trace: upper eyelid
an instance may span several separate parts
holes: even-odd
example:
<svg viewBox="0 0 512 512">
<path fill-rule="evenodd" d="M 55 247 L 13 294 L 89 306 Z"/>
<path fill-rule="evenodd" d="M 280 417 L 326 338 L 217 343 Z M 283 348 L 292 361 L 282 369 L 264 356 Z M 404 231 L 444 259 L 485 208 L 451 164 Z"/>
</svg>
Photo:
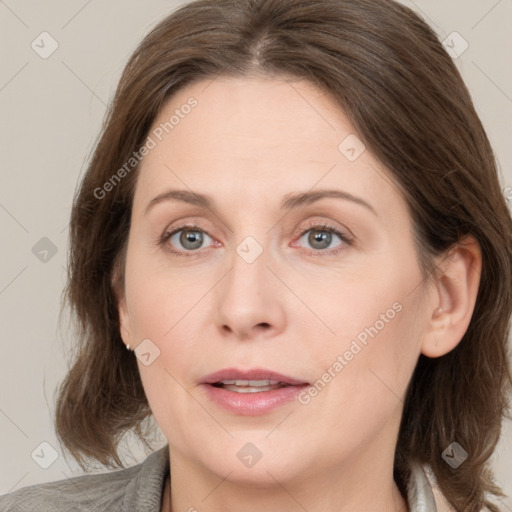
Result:
<svg viewBox="0 0 512 512">
<path fill-rule="evenodd" d="M 316 228 L 319 230 L 323 229 L 327 230 L 331 230 L 335 229 L 348 237 L 353 237 L 352 231 L 345 227 L 330 226 L 326 221 L 311 221 L 307 226 L 297 227 L 300 223 L 295 226 L 293 230 L 295 232 L 298 228 L 301 232 L 301 236 L 306 231 Z M 213 238 L 208 229 L 205 229 L 193 221 L 165 228 L 163 235 L 174 234 L 179 231 L 184 230 L 192 231 L 197 230 L 205 233 L 212 238 Z"/>
</svg>

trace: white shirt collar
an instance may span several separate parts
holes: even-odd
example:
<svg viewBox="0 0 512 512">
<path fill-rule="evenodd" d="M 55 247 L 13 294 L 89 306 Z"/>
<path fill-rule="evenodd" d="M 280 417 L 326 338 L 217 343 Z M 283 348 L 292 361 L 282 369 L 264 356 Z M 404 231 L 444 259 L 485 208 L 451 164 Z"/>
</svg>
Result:
<svg viewBox="0 0 512 512">
<path fill-rule="evenodd" d="M 407 498 L 410 512 L 437 512 L 437 508 L 432 490 L 431 484 L 422 466 L 416 462 L 411 463 L 411 473 L 407 488 Z"/>
</svg>

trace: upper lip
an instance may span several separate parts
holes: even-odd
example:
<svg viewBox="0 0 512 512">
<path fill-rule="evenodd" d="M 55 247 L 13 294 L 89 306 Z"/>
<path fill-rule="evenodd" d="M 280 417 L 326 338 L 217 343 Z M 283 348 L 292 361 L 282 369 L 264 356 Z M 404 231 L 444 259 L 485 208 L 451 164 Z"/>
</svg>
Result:
<svg viewBox="0 0 512 512">
<path fill-rule="evenodd" d="M 297 385 L 308 384 L 308 382 L 296 379 L 271 370 L 259 368 L 248 369 L 244 370 L 235 368 L 225 368 L 210 374 L 204 377 L 201 382 L 205 384 L 212 384 L 227 380 L 271 380 L 290 385 Z"/>
</svg>

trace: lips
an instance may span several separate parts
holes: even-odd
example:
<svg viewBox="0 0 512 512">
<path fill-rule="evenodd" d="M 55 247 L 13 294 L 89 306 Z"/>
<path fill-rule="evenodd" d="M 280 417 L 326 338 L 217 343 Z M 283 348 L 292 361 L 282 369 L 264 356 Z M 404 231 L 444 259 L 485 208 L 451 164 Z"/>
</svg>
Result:
<svg viewBox="0 0 512 512">
<path fill-rule="evenodd" d="M 309 386 L 308 382 L 304 381 L 266 369 L 241 370 L 233 368 L 229 368 L 210 374 L 203 379 L 201 384 L 208 398 L 215 404 L 233 413 L 252 416 L 269 412 L 277 407 L 295 399 L 303 388 Z"/>
</svg>

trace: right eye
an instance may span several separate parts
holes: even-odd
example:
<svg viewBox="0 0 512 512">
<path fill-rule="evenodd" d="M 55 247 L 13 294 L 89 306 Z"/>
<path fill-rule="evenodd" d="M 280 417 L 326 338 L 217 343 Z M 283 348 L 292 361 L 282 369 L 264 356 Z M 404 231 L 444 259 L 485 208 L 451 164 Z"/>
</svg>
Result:
<svg viewBox="0 0 512 512">
<path fill-rule="evenodd" d="M 185 254 L 196 252 L 202 247 L 206 237 L 212 240 L 210 236 L 196 225 L 184 225 L 167 232 L 163 234 L 160 242 L 168 248 L 172 252 L 179 255 L 188 256 L 192 254 Z"/>
</svg>

